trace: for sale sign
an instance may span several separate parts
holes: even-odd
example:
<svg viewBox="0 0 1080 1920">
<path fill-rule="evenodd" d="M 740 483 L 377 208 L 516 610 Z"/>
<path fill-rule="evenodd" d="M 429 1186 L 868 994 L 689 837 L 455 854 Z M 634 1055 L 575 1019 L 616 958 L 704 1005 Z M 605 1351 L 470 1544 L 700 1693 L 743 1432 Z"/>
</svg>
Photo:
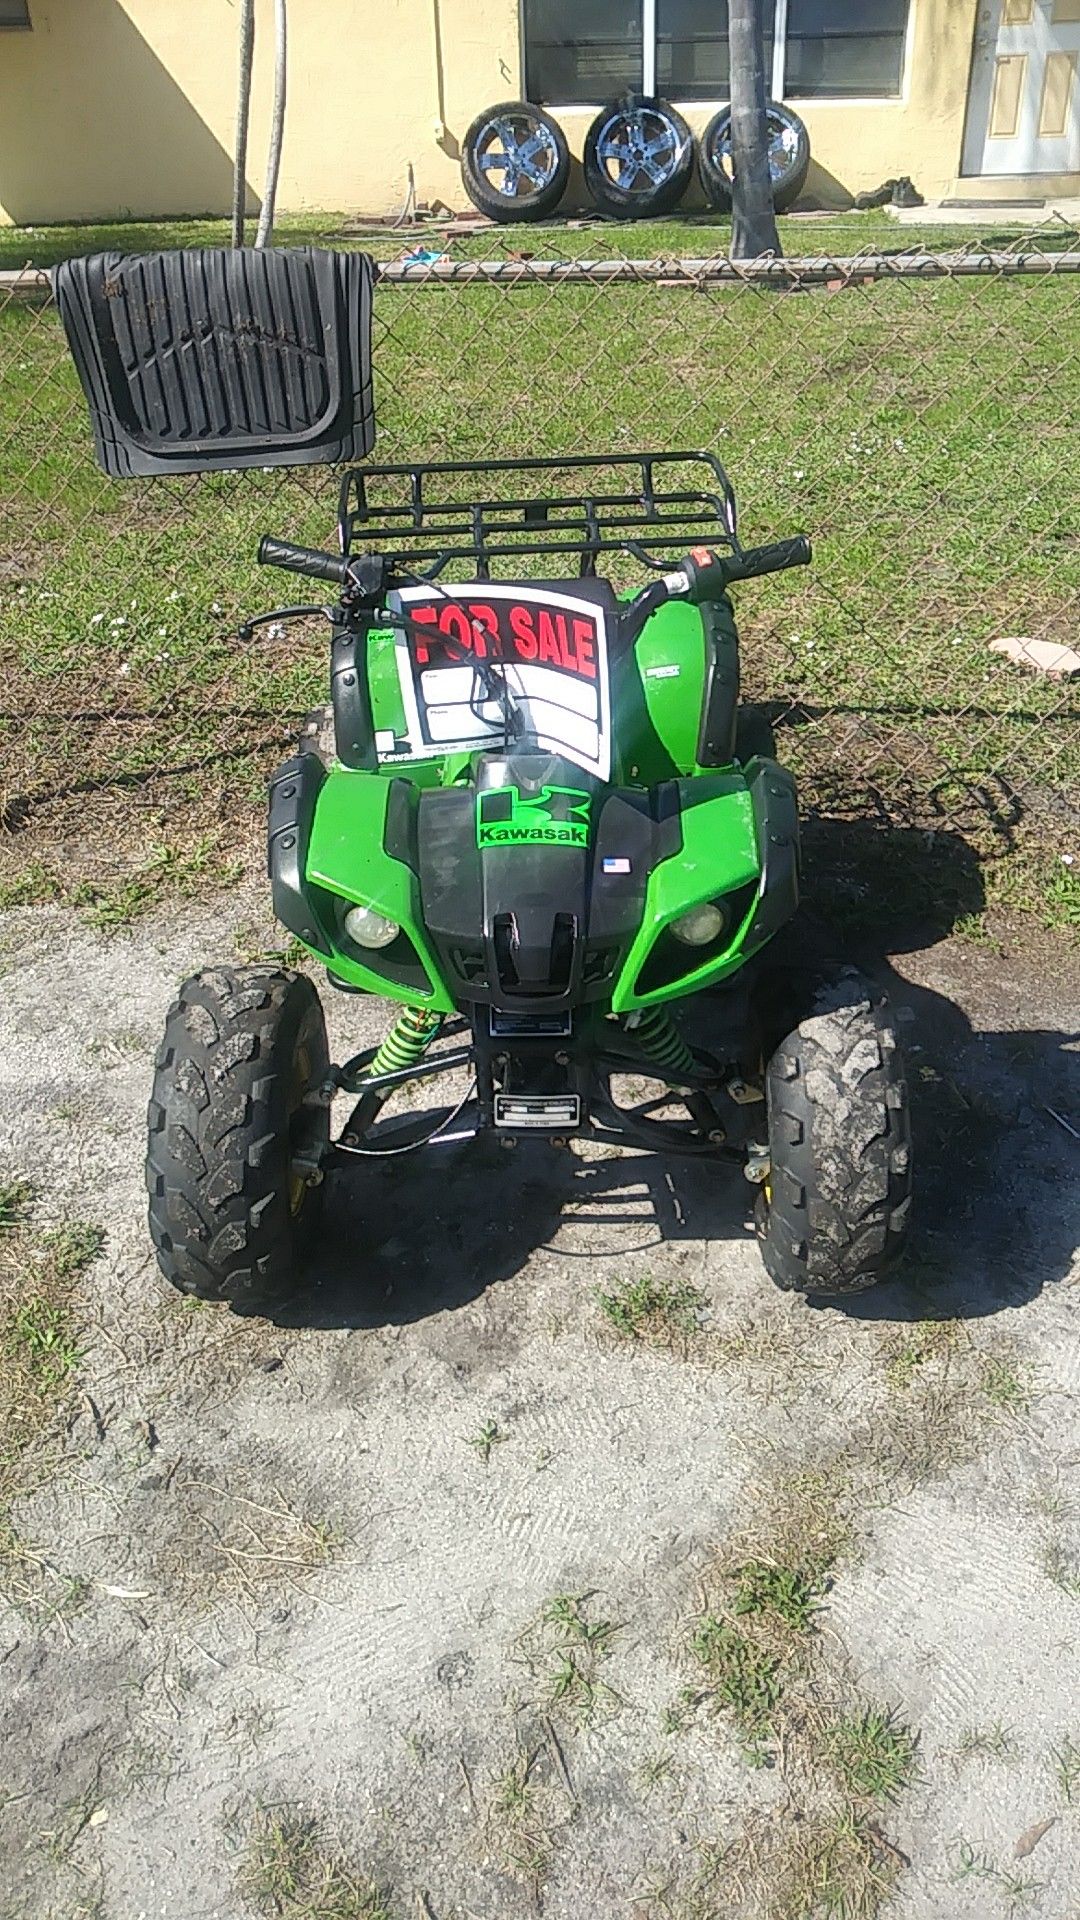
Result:
<svg viewBox="0 0 1080 1920">
<path fill-rule="evenodd" d="M 520 719 L 519 741 L 563 755 L 603 780 L 610 774 L 610 706 L 605 609 L 589 599 L 554 590 L 493 582 L 410 588 L 393 595 L 390 602 L 410 617 L 410 628 L 398 637 L 397 658 L 409 739 L 395 743 L 395 757 L 426 757 L 502 744 L 507 735 L 505 709 L 493 676 L 500 678 Z"/>
</svg>

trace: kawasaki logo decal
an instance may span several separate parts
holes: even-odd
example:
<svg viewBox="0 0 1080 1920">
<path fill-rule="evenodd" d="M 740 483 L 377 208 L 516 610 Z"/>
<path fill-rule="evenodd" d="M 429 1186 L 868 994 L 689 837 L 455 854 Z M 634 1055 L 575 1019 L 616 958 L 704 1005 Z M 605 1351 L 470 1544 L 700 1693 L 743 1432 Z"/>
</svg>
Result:
<svg viewBox="0 0 1080 1920">
<path fill-rule="evenodd" d="M 579 790 L 545 785 L 535 796 L 523 796 L 516 787 L 511 786 L 479 793 L 477 803 L 477 844 L 482 849 L 517 846 L 536 847 L 559 846 L 583 849 L 588 845 L 590 794 Z"/>
</svg>

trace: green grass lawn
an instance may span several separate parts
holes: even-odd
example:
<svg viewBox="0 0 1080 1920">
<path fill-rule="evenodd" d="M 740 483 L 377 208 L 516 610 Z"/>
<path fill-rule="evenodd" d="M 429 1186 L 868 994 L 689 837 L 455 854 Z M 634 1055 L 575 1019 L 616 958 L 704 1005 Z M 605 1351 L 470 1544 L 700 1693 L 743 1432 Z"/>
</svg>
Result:
<svg viewBox="0 0 1080 1920">
<path fill-rule="evenodd" d="M 1080 576 L 1077 343 L 1080 276 L 869 285 L 791 294 L 740 288 L 627 285 L 384 287 L 375 299 L 379 457 L 390 460 L 702 446 L 719 450 L 737 484 L 747 542 L 807 529 L 817 545 L 814 570 L 746 586 L 740 594 L 747 690 L 787 712 L 781 741 L 811 800 L 926 825 L 959 826 L 999 853 L 1018 832 L 1027 864 L 1002 866 L 1011 893 L 1059 920 L 1078 910 L 1061 856 L 1076 846 L 1077 709 L 1066 684 L 1031 677 L 986 651 L 1002 633 L 1075 640 Z M 85 408 L 52 310 L 12 301 L 0 315 L 0 470 L 4 474 L 0 604 L 6 809 L 17 827 L 4 857 L 21 865 L 40 847 L 42 885 L 65 884 L 71 848 L 122 861 L 136 831 L 171 849 L 219 823 L 253 818 L 266 762 L 282 750 L 290 719 L 323 696 L 324 638 L 315 630 L 242 648 L 234 634 L 239 617 L 289 596 L 290 584 L 255 569 L 254 548 L 264 530 L 328 545 L 335 520 L 335 476 L 317 470 L 116 484 L 93 466 Z M 723 250 L 725 227 L 688 222 L 455 238 L 453 252 L 625 252 L 637 257 Z M 73 248 L 221 241 L 224 223 L 190 222 L 164 228 L 50 229 L 0 239 L 8 265 L 30 241 L 42 263 Z M 874 215 L 783 228 L 788 251 L 854 252 L 853 224 L 867 245 L 914 244 L 911 231 Z M 288 222 L 283 239 L 336 241 L 338 215 Z M 381 235 L 380 252 L 401 253 L 413 236 Z"/>
</svg>

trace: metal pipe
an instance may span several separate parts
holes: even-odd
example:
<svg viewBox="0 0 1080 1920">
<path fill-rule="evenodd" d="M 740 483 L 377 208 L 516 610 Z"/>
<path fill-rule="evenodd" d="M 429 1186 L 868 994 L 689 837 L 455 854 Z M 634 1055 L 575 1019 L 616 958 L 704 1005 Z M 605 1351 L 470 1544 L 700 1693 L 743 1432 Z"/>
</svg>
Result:
<svg viewBox="0 0 1080 1920">
<path fill-rule="evenodd" d="M 287 71 L 287 0 L 275 0 L 275 49 L 274 90 L 264 194 L 255 241 L 256 248 L 263 248 L 271 242 L 282 152 L 286 97 Z"/>
<path fill-rule="evenodd" d="M 1080 251 L 1018 253 L 995 250 L 972 252 L 795 256 L 735 262 L 721 257 L 641 260 L 463 261 L 438 262 L 428 266 L 407 266 L 399 262 L 379 264 L 378 278 L 381 288 L 436 287 L 473 282 L 538 283 L 659 283 L 670 288 L 697 288 L 711 284 L 737 286 L 779 280 L 799 286 L 835 284 L 858 287 L 863 281 L 1020 278 L 1080 274 Z M 0 295 L 47 302 L 52 290 L 48 271 L 29 268 L 0 270 Z"/>
<path fill-rule="evenodd" d="M 246 168 L 255 29 L 255 0 L 241 0 L 240 23 L 240 54 L 236 118 L 232 221 L 232 244 L 235 249 L 244 246 L 246 199 Z"/>
</svg>

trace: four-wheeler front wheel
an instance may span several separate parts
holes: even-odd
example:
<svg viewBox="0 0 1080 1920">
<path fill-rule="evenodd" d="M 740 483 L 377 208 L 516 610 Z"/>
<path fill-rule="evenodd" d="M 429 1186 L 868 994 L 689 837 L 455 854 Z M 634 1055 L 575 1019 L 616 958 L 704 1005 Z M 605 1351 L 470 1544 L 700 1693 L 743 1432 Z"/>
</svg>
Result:
<svg viewBox="0 0 1080 1920">
<path fill-rule="evenodd" d="M 815 987 L 806 1015 L 777 1047 L 767 1065 L 766 1080 L 770 1174 L 757 1199 L 756 1221 L 765 1267 L 779 1287 L 814 1295 L 851 1294 L 873 1285 L 892 1267 L 904 1247 L 911 1196 L 911 1144 L 908 1093 L 897 1035 L 886 1001 L 865 977 L 847 969 Z"/>
<path fill-rule="evenodd" d="M 305 1096 L 326 1081 L 329 1063 L 325 1021 L 318 995 L 307 977 L 271 965 L 207 969 L 186 981 L 168 1015 L 163 1042 L 158 1052 L 149 1115 L 147 1171 L 150 1229 L 163 1275 L 180 1290 L 206 1300 L 226 1301 L 243 1312 L 281 1300 L 296 1282 L 321 1199 L 321 1186 L 310 1182 L 329 1132 L 328 1107 L 305 1103 Z"/>
<path fill-rule="evenodd" d="M 571 164 L 566 140 L 556 121 L 529 102 L 516 101 L 496 105 L 479 114 L 465 133 L 461 151 L 461 171 L 466 192 L 479 211 L 497 222 L 539 221 L 554 212 L 566 190 Z"/>
<path fill-rule="evenodd" d="M 599 210 L 623 219 L 651 217 L 671 211 L 682 198 L 693 174 L 695 145 L 687 123 L 664 99 L 628 95 L 604 108 L 591 125 L 584 144 L 583 167 L 589 191 Z"/>
<path fill-rule="evenodd" d="M 769 102 L 767 114 L 768 155 L 775 210 L 783 212 L 793 205 L 806 182 L 810 161 L 810 142 L 805 124 L 790 109 L 775 102 Z M 699 171 L 707 199 L 714 210 L 729 214 L 732 206 L 731 109 L 725 106 L 709 123 L 702 137 L 699 150 Z"/>
</svg>

